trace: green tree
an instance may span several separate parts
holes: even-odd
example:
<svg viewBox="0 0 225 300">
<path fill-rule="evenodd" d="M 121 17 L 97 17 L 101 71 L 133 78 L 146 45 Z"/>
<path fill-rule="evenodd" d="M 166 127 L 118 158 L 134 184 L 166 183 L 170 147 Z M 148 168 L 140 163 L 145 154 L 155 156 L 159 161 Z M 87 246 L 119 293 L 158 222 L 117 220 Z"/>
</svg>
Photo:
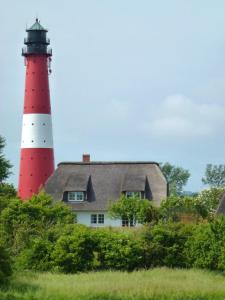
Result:
<svg viewBox="0 0 225 300">
<path fill-rule="evenodd" d="M 54 203 L 51 197 L 43 192 L 38 195 L 35 195 L 28 201 L 23 202 L 18 199 L 11 199 L 7 207 L 3 209 L 0 215 L 0 222 L 1 236 L 3 237 L 7 247 L 11 249 L 11 254 L 15 257 L 21 253 L 24 249 L 31 246 L 34 239 L 39 238 L 46 239 L 49 230 L 54 226 L 58 225 L 62 227 L 66 224 L 73 224 L 75 220 L 75 217 L 70 208 L 66 205 L 60 202 Z"/>
<path fill-rule="evenodd" d="M 205 172 L 205 176 L 202 178 L 202 182 L 206 185 L 208 185 L 211 187 L 225 187 L 225 165 L 219 164 L 221 165 L 217 165 L 207 164 Z"/>
<path fill-rule="evenodd" d="M 180 167 L 177 167 L 167 162 L 165 163 L 160 165 L 162 171 L 167 180 L 169 187 L 169 191 L 170 195 L 179 194 L 182 192 L 183 188 L 187 183 L 188 179 L 189 179 L 190 175 L 189 171 L 184 169 Z"/>
<path fill-rule="evenodd" d="M 121 196 L 119 200 L 110 204 L 109 209 L 109 214 L 112 218 L 116 219 L 118 218 L 127 220 L 128 226 L 132 226 L 137 224 L 138 223 L 142 224 L 151 222 L 156 219 L 158 218 L 158 209 L 155 207 L 153 205 L 149 200 L 136 198 L 128 198 L 123 195 L 124 196 Z"/>
<path fill-rule="evenodd" d="M 195 204 L 199 212 L 203 218 L 207 218 L 211 219 L 215 214 L 217 208 L 221 198 L 224 192 L 224 188 L 218 187 L 211 187 L 213 188 L 203 190 L 197 195 L 196 199 Z"/>
<path fill-rule="evenodd" d="M 200 206 L 196 201 L 196 197 L 192 197 L 175 195 L 172 195 L 169 197 L 161 203 L 160 208 L 160 215 L 162 219 L 167 220 L 175 221 L 180 221 L 181 218 L 183 214 L 188 214 L 195 215 L 197 218 L 201 216 L 201 210 L 203 210 Z"/>
<path fill-rule="evenodd" d="M 3 153 L 3 150 L 5 146 L 6 145 L 5 140 L 1 135 L 0 137 L 0 183 L 4 181 L 4 180 L 8 178 L 11 173 L 10 168 L 11 170 L 12 166 L 9 161 L 9 160 L 6 159 Z"/>
<path fill-rule="evenodd" d="M 4 183 L 0 183 L 0 212 L 9 205 L 10 202 L 12 198 L 16 198 L 16 191 L 13 185 L 11 184 Z"/>
</svg>

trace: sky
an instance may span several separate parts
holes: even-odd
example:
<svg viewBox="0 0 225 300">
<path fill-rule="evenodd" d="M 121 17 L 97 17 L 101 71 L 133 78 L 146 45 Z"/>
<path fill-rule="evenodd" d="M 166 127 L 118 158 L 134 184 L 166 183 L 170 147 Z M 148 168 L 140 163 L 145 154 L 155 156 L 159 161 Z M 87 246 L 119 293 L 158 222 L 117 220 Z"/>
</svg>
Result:
<svg viewBox="0 0 225 300">
<path fill-rule="evenodd" d="M 92 161 L 145 161 L 168 162 L 189 170 L 192 176 L 184 190 L 199 191 L 204 187 L 201 181 L 207 163 L 225 164 L 225 6 L 225 0 L 110 0 L 69 0 L 59 1 L 45 0 L 33 1 L 29 0 L 9 1 L 0 1 L 0 134 L 6 138 L 5 156 L 13 163 L 13 174 L 8 180 L 17 186 L 19 162 L 25 75 L 24 59 L 21 55 L 26 26 L 31 26 L 38 16 L 42 25 L 47 28 L 53 52 L 50 82 L 55 158 L 56 164 L 62 161 L 80 161 L 83 153 L 90 153 Z"/>
</svg>

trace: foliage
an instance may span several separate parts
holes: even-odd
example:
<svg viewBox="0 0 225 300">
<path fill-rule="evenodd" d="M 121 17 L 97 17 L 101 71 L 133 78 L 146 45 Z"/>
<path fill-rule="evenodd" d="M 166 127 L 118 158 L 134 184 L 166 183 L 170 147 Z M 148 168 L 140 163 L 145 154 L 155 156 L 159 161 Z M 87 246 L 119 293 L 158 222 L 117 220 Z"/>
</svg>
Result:
<svg viewBox="0 0 225 300">
<path fill-rule="evenodd" d="M 23 249 L 19 254 L 16 260 L 15 265 L 16 269 L 20 270 L 24 270 L 24 269 L 28 270 L 41 271 L 48 271 L 52 269 L 52 260 L 51 255 L 53 248 L 54 244 L 47 239 L 39 238 L 34 238 L 30 246 Z"/>
<path fill-rule="evenodd" d="M 11 263 L 9 255 L 3 242 L 3 241 L 0 240 L 0 285 L 5 282 L 7 278 L 11 275 L 12 271 L 11 267 Z"/>
<path fill-rule="evenodd" d="M 138 223 L 142 224 L 152 222 L 152 221 L 157 219 L 158 217 L 158 211 L 156 207 L 154 207 L 152 203 L 148 200 L 136 198 L 128 198 L 123 195 L 118 201 L 111 203 L 111 204 L 109 208 L 109 215 L 113 218 L 117 218 L 124 219 L 128 220 L 128 225 L 130 226 L 134 225 Z"/>
<path fill-rule="evenodd" d="M 161 266 L 174 267 L 191 267 L 206 268 L 214 270 L 225 270 L 225 218 L 211 218 L 212 211 L 217 204 L 219 196 L 222 190 L 213 188 L 202 192 L 196 197 L 185 197 L 173 195 L 163 202 L 159 211 L 153 207 L 150 201 L 123 197 L 116 202 L 110 212 L 116 217 L 126 217 L 131 219 L 134 215 L 136 223 L 142 223 L 146 225 L 136 228 L 89 228 L 82 225 L 74 224 L 75 218 L 69 207 L 61 203 L 54 203 L 49 195 L 42 193 L 33 197 L 30 201 L 22 202 L 18 199 L 12 198 L 2 206 L 2 210 L 0 214 L 0 231 L 3 249 L 0 245 L 0 265 L 1 269 L 1 256 L 6 257 L 2 261 L 8 263 L 10 275 L 10 262 L 5 249 L 9 249 L 13 266 L 16 270 L 56 271 L 66 273 L 74 273 L 84 271 L 110 269 L 132 271 L 138 269 Z M 187 225 L 178 222 L 182 213 L 188 213 L 196 215 L 200 222 Z M 202 222 L 207 217 L 208 221 Z"/>
<path fill-rule="evenodd" d="M 0 212 L 6 207 L 7 207 L 11 199 L 16 197 L 16 191 L 13 185 L 11 184 L 4 183 L 0 183 Z"/>
<path fill-rule="evenodd" d="M 3 150 L 5 146 L 6 145 L 5 140 L 1 135 L 0 137 L 0 183 L 1 183 L 6 179 L 8 178 L 11 173 L 10 168 L 11 170 L 12 166 L 9 161 L 9 160 L 6 159 L 3 153 Z"/>
<path fill-rule="evenodd" d="M 167 162 L 163 164 L 160 164 L 160 167 L 163 173 L 166 178 L 169 185 L 169 189 L 170 195 L 174 195 L 179 194 L 182 192 L 183 188 L 187 183 L 188 179 L 189 179 L 190 175 L 189 171 L 184 169 L 180 167 L 177 167 Z"/>
<path fill-rule="evenodd" d="M 195 267 L 200 268 L 207 268 L 213 270 L 225 270 L 225 258 L 224 254 L 225 244 L 225 217 L 219 217 L 210 223 L 204 224 L 199 225 L 194 228 L 193 234 L 188 240 L 186 244 L 186 249 L 187 257 L 189 261 L 189 264 Z"/>
<path fill-rule="evenodd" d="M 212 188 L 201 191 L 196 198 L 196 205 L 202 217 L 207 217 L 209 218 L 214 217 L 215 213 L 225 188 L 213 187 Z"/>
<path fill-rule="evenodd" d="M 74 223 L 74 216 L 69 207 L 61 203 L 53 203 L 52 199 L 48 194 L 42 193 L 32 197 L 30 201 L 23 202 L 18 199 L 11 199 L 7 207 L 2 210 L 0 217 L 0 223 L 1 233 L 14 258 L 18 255 L 26 248 L 30 248 L 34 239 L 39 238 L 46 239 L 48 232 L 53 226 L 60 225 L 70 224 Z"/>
<path fill-rule="evenodd" d="M 225 187 L 225 165 L 219 164 L 221 165 L 217 165 L 207 164 L 205 172 L 205 176 L 202 178 L 202 182 L 205 184 L 210 186 L 211 187 Z"/>
<path fill-rule="evenodd" d="M 191 214 L 196 216 L 196 218 L 202 216 L 201 211 L 201 207 L 197 201 L 196 202 L 196 197 L 192 197 L 184 196 L 186 197 L 173 195 L 162 201 L 160 208 L 160 212 L 161 218 L 165 220 L 178 221 L 180 220 L 182 215 L 185 214 Z"/>
<path fill-rule="evenodd" d="M 9 199 L 11 198 L 15 198 L 16 196 L 16 192 L 15 187 L 11 184 L 4 183 L 0 183 L 0 197 L 4 197 Z"/>
<path fill-rule="evenodd" d="M 173 195 L 169 197 L 161 203 L 160 209 L 160 213 L 161 217 L 165 220 L 179 221 L 184 214 L 188 214 L 194 216 L 197 221 L 200 218 L 206 218 L 210 219 L 214 217 L 217 206 L 224 191 L 222 188 L 212 188 L 210 189 L 204 190 L 194 197 L 184 196 Z"/>
<path fill-rule="evenodd" d="M 92 268 L 94 260 L 94 254 L 95 242 L 92 235 L 90 230 L 84 226 L 80 225 L 73 225 L 66 230 L 59 238 L 56 243 L 52 254 L 53 262 L 55 269 L 61 272 L 68 273 L 76 273 L 76 272 L 89 270 Z"/>
<path fill-rule="evenodd" d="M 139 268 L 143 267 L 144 259 L 143 245 L 140 239 L 136 237 L 131 233 L 127 231 L 126 232 L 103 229 L 99 231 L 96 231 L 94 235 L 97 240 L 97 259 L 99 262 L 99 268 L 104 269 L 126 270 L 129 271 Z"/>
<path fill-rule="evenodd" d="M 145 263 L 146 267 L 166 266 L 169 267 L 188 267 L 187 258 L 185 252 L 185 244 L 188 238 L 188 237 L 192 235 L 192 225 L 184 225 L 180 223 L 159 223 L 151 228 L 150 230 L 145 230 L 143 237 L 144 242 L 143 247 L 145 250 Z"/>
</svg>

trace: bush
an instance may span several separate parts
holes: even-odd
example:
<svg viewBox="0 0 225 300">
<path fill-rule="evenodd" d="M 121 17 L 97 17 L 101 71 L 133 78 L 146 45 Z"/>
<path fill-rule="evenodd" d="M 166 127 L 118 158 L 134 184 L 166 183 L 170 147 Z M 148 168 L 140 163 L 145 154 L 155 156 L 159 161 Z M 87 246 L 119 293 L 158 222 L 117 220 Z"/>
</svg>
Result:
<svg viewBox="0 0 225 300">
<path fill-rule="evenodd" d="M 95 234 L 97 242 L 97 258 L 99 262 L 99 268 L 104 269 L 126 270 L 129 271 L 143 267 L 144 259 L 144 254 L 142 244 L 140 239 L 134 237 L 134 235 L 128 232 L 122 232 L 104 229 L 106 230 L 96 231 Z"/>
<path fill-rule="evenodd" d="M 188 267 L 187 259 L 185 251 L 185 244 L 188 238 L 192 233 L 193 226 L 189 225 L 185 225 L 180 223 L 160 223 L 150 228 L 146 229 L 143 235 L 143 239 L 144 241 L 143 246 L 145 250 L 145 263 L 146 267 L 155 267 L 159 266 L 176 267 Z"/>
<path fill-rule="evenodd" d="M 56 240 L 60 235 L 60 228 L 63 228 L 66 224 L 70 224 L 74 223 L 75 218 L 69 207 L 62 203 L 53 203 L 52 198 L 46 194 L 42 193 L 32 197 L 30 201 L 23 202 L 18 199 L 11 199 L 8 205 L 2 211 L 0 217 L 0 229 L 2 238 L 9 249 L 12 260 L 17 269 L 49 270 L 51 265 L 49 255 L 50 248 L 53 247 Z M 57 231 L 53 231 L 57 226 Z"/>
<path fill-rule="evenodd" d="M 80 225 L 73 225 L 66 228 L 64 232 L 59 238 L 56 243 L 52 255 L 53 263 L 57 271 L 65 273 L 75 273 L 81 271 L 86 271 L 92 269 L 94 261 L 94 256 L 95 242 L 91 233 L 90 229 L 84 226 Z"/>
<path fill-rule="evenodd" d="M 19 255 L 16 260 L 16 261 L 15 265 L 17 269 L 22 270 L 24 269 L 38 271 L 50 271 L 52 268 L 52 260 L 51 256 L 53 249 L 53 243 L 47 240 L 39 239 L 41 238 L 37 238 L 32 241 L 32 242 L 31 246 L 29 248 L 25 248 Z"/>
<path fill-rule="evenodd" d="M 8 252 L 7 252 L 5 247 L 2 241 L 0 241 L 0 284 L 4 283 L 11 274 L 12 273 L 11 264 Z"/>
<path fill-rule="evenodd" d="M 194 228 L 193 235 L 188 238 L 186 245 L 186 251 L 187 259 L 192 266 L 199 268 L 205 268 L 213 270 L 225 270 L 225 257 L 224 253 L 225 245 L 225 217 L 221 217 L 214 220 L 213 222 L 199 225 Z"/>
<path fill-rule="evenodd" d="M 62 203 L 54 203 L 51 197 L 46 194 L 42 193 L 32 197 L 30 201 L 23 202 L 18 199 L 11 199 L 9 205 L 1 212 L 0 219 L 0 223 L 2 230 L 3 235 L 8 247 L 10 247 L 13 255 L 17 255 L 20 251 L 26 247 L 30 247 L 33 239 L 38 237 L 45 238 L 47 230 L 57 224 L 63 225 L 68 224 L 74 223 L 74 216 L 69 207 Z"/>
</svg>

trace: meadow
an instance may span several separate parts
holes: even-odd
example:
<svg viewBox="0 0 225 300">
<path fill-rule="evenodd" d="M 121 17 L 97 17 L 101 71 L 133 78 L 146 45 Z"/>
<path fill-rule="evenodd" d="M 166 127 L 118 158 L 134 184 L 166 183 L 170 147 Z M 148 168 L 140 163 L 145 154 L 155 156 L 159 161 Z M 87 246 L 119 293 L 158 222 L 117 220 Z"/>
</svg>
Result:
<svg viewBox="0 0 225 300">
<path fill-rule="evenodd" d="M 15 274 L 8 285 L 6 285 L 0 289 L 0 299 L 3 300 L 59 300 L 70 300 L 74 299 L 79 300 L 148 300 L 180 299 L 184 300 L 187 299 L 210 300 L 225 299 L 225 278 L 224 274 L 208 271 L 191 269 L 189 270 L 161 268 L 156 268 L 151 270 L 136 271 L 128 273 L 115 271 L 82 273 L 70 275 L 49 273 L 35 273 L 25 272 Z"/>
</svg>

